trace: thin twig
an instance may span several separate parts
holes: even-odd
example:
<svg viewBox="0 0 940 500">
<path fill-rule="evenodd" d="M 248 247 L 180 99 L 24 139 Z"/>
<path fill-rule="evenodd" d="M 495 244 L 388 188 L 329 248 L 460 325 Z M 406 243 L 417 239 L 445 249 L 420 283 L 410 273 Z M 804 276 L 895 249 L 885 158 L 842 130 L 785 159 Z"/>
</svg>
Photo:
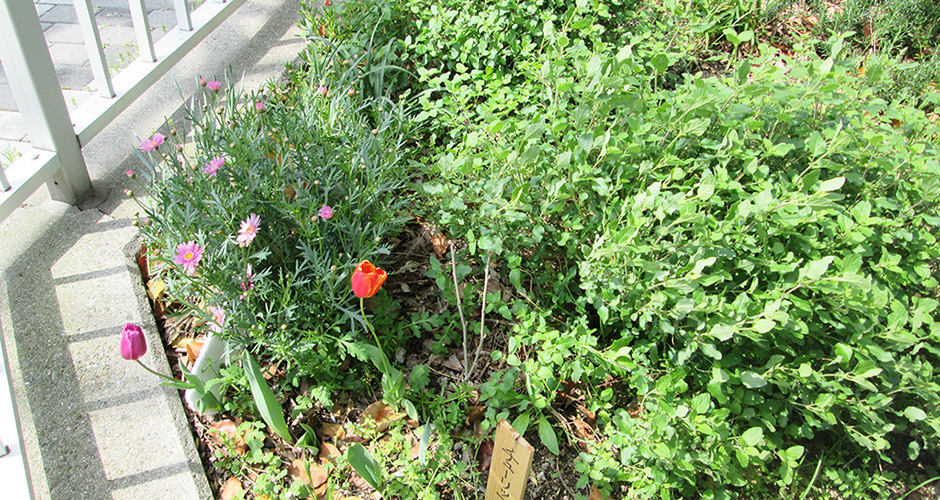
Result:
<svg viewBox="0 0 940 500">
<path fill-rule="evenodd" d="M 472 375 L 473 369 L 476 365 L 481 352 L 485 335 L 485 321 L 486 299 L 488 279 L 490 264 L 491 252 L 488 252 L 485 265 L 484 278 L 483 293 L 481 311 L 481 318 L 480 339 L 474 355 L 472 364 L 468 366 L 464 380 L 468 381 Z"/>
<path fill-rule="evenodd" d="M 458 287 L 458 284 L 456 268 L 456 262 L 453 241 L 450 245 L 451 255 L 452 272 L 458 311 L 462 326 L 463 340 L 464 374 L 465 378 L 466 377 L 468 350 L 467 341 L 467 324 L 462 309 L 461 299 Z"/>
</svg>

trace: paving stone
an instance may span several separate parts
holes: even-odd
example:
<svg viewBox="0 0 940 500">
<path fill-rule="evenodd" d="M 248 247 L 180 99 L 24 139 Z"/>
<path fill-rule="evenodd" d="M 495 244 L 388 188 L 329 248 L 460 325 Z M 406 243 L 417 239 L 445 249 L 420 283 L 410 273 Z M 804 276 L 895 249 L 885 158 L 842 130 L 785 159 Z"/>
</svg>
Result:
<svg viewBox="0 0 940 500">
<path fill-rule="evenodd" d="M 104 27 L 120 26 L 125 27 L 133 27 L 133 23 L 131 15 L 126 5 L 125 8 L 121 9 L 113 8 L 103 8 L 96 15 L 96 20 L 100 29 Z"/>
<path fill-rule="evenodd" d="M 81 105 L 89 98 L 97 92 L 90 89 L 95 86 L 93 81 L 85 89 L 79 90 L 63 89 L 63 98 L 65 99 L 66 105 L 70 112 Z"/>
<path fill-rule="evenodd" d="M 153 10 L 148 15 L 149 22 L 152 29 L 159 29 L 165 27 L 164 32 L 168 31 L 178 25 L 175 11 L 169 10 Z"/>
<path fill-rule="evenodd" d="M 104 48 L 106 58 L 109 70 L 111 70 L 112 76 L 135 60 L 139 57 L 139 52 L 136 43 L 130 46 L 121 44 L 114 45 L 110 45 Z"/>
<path fill-rule="evenodd" d="M 136 47 L 137 41 L 133 28 L 131 28 L 120 26 L 108 26 L 104 27 L 100 27 L 99 31 L 102 42 L 105 47 L 115 45 L 120 45 L 129 47 L 132 46 Z"/>
<path fill-rule="evenodd" d="M 94 78 L 90 66 L 85 66 L 60 66 L 55 68 L 60 85 L 64 89 L 84 89 Z"/>
<path fill-rule="evenodd" d="M 13 95 L 12 88 L 9 84 L 0 85 L 0 110 L 5 111 L 17 111 L 18 109 Z"/>
<path fill-rule="evenodd" d="M 49 46 L 49 50 L 54 66 L 63 65 L 80 66 L 87 65 L 89 61 L 88 52 L 84 44 L 66 43 L 54 43 Z"/>
<path fill-rule="evenodd" d="M 38 4 L 38 2 L 35 6 L 37 11 L 37 14 L 41 16 L 42 15 L 47 12 L 53 8 L 53 5 L 49 4 Z"/>
<path fill-rule="evenodd" d="M 7 141 L 24 141 L 27 134 L 26 125 L 19 112 L 13 111 L 0 111 L 0 140 Z M 0 154 L 5 150 L 0 147 Z M 0 162 L 4 160 L 0 155 Z"/>
<path fill-rule="evenodd" d="M 44 34 L 48 43 L 82 43 L 83 39 L 79 25 L 77 24 L 54 23 L 49 29 L 45 30 Z"/>
<path fill-rule="evenodd" d="M 40 4 L 63 5 L 70 6 L 74 6 L 73 0 L 41 0 L 35 3 Z"/>
<path fill-rule="evenodd" d="M 57 23 L 66 23 L 77 24 L 77 15 L 74 6 L 70 5 L 56 5 L 39 17 L 42 22 Z"/>
</svg>

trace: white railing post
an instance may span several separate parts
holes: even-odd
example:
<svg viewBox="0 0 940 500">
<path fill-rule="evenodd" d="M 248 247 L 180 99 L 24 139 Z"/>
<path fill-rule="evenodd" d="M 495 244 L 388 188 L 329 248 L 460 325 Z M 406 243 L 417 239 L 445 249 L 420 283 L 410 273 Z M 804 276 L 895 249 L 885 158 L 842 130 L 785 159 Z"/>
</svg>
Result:
<svg viewBox="0 0 940 500">
<path fill-rule="evenodd" d="M 115 95 L 100 35 L 94 15 L 94 11 L 90 0 L 73 0 L 80 27 L 89 57 L 90 63 L 98 90 L 100 96 L 109 98 Z"/>
<path fill-rule="evenodd" d="M 55 151 L 61 163 L 61 167 L 47 184 L 53 199 L 76 204 L 91 191 L 91 182 L 53 65 L 34 4 L 32 0 L 1 0 L 0 5 L 0 57 L 9 80 L 21 115 L 25 122 L 30 141 L 35 148 Z"/>
</svg>

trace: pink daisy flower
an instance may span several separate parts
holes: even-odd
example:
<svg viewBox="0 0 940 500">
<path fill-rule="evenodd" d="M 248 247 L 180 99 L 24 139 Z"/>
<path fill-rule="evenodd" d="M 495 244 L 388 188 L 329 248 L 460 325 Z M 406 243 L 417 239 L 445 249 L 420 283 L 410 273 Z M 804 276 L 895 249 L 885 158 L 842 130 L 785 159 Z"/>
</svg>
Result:
<svg viewBox="0 0 940 500">
<path fill-rule="evenodd" d="M 203 248 L 193 241 L 191 241 L 178 245 L 177 254 L 175 257 L 174 262 L 178 265 L 182 266 L 185 273 L 191 276 L 194 274 L 203 253 Z"/>
<path fill-rule="evenodd" d="M 210 176 L 215 176 L 220 168 L 225 164 L 226 157 L 215 157 L 206 164 L 202 171 Z"/>
<path fill-rule="evenodd" d="M 323 85 L 321 85 L 317 87 L 317 92 L 322 95 L 326 95 L 328 91 L 327 87 Z"/>
<path fill-rule="evenodd" d="M 210 81 L 206 83 L 206 87 L 215 92 L 216 92 L 221 88 L 222 84 L 220 81 Z"/>
<path fill-rule="evenodd" d="M 155 133 L 150 139 L 146 139 L 140 144 L 139 149 L 142 151 L 155 151 L 158 147 L 164 143 L 165 137 L 164 135 L 159 133 Z"/>
<path fill-rule="evenodd" d="M 260 223 L 260 217 L 252 212 L 241 225 L 236 241 L 240 247 L 247 247 L 255 237 Z"/>
<path fill-rule="evenodd" d="M 260 101 L 255 103 L 255 107 L 257 112 L 261 112 L 265 110 L 266 107 L 264 103 Z"/>
<path fill-rule="evenodd" d="M 217 334 L 221 334 L 226 315 L 223 309 L 212 306 L 211 305 L 208 309 L 212 317 L 212 321 L 208 324 L 211 331 Z"/>
<path fill-rule="evenodd" d="M 318 214 L 322 219 L 327 220 L 333 217 L 333 212 L 332 208 L 325 204 L 319 209 Z"/>
</svg>

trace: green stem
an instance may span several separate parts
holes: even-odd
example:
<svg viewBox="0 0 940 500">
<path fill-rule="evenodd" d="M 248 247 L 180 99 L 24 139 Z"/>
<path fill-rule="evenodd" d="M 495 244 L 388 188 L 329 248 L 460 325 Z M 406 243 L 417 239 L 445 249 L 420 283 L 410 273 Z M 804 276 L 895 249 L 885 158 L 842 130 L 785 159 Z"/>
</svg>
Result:
<svg viewBox="0 0 940 500">
<path fill-rule="evenodd" d="M 157 376 L 172 382 L 176 383 L 180 382 L 176 379 L 162 374 L 155 371 L 142 363 L 138 360 L 135 360 L 139 365 L 149 372 Z"/>
<path fill-rule="evenodd" d="M 389 363 L 376 332 L 368 320 L 364 310 L 364 298 L 360 298 L 360 308 L 363 320 L 369 330 L 372 334 L 377 347 L 381 354 L 384 367 L 383 373 L 390 375 L 391 371 Z"/>
</svg>

